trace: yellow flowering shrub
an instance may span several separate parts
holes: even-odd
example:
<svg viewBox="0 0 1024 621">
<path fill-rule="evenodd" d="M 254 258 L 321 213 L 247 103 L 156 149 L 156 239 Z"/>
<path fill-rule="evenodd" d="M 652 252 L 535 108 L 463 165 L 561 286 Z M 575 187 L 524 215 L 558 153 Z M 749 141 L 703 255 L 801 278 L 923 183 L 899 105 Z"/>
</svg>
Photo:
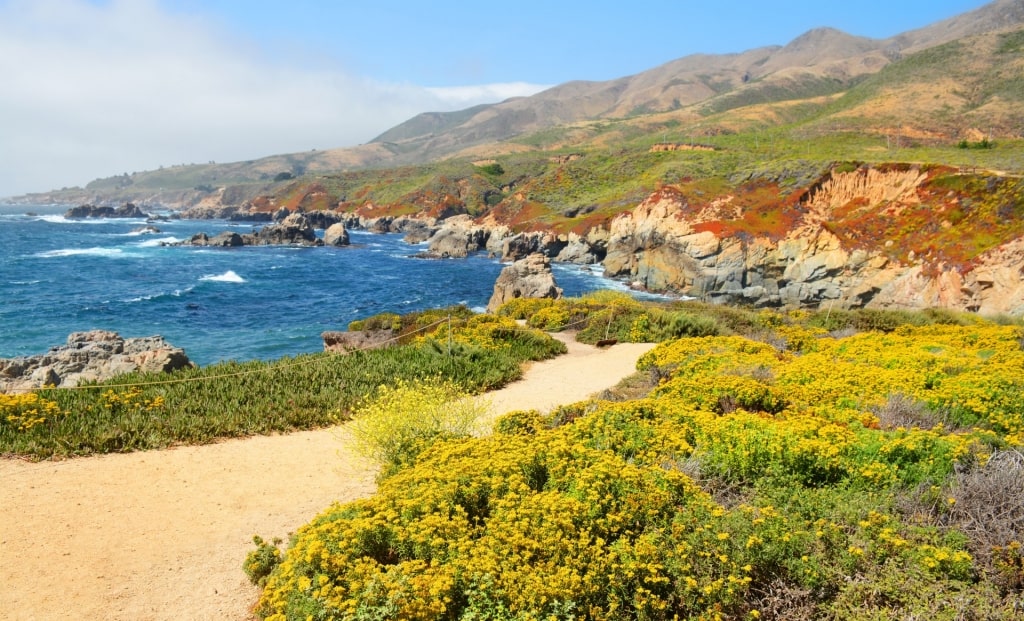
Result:
<svg viewBox="0 0 1024 621">
<path fill-rule="evenodd" d="M 436 378 L 412 382 L 399 379 L 394 385 L 380 385 L 375 394 L 357 409 L 348 426 L 359 451 L 383 465 L 382 475 L 386 476 L 398 469 L 413 462 L 420 453 L 432 444 L 443 438 L 468 436 L 475 431 L 477 422 L 487 409 L 487 404 L 473 399 L 459 386 L 450 381 Z"/>
<path fill-rule="evenodd" d="M 508 301 L 499 308 L 496 313 L 497 315 L 514 319 L 526 319 L 538 312 L 540 310 L 551 306 L 555 304 L 555 300 L 551 298 L 532 298 L 520 297 Z"/>
<path fill-rule="evenodd" d="M 529 326 L 539 329 L 551 331 L 556 331 L 565 329 L 569 326 L 571 317 L 569 309 L 560 305 L 552 305 L 541 308 L 531 315 L 528 321 Z"/>
<path fill-rule="evenodd" d="M 373 498 L 329 508 L 297 533 L 289 550 L 268 578 L 257 611 L 268 619 L 586 619 L 590 620 L 760 618 L 776 592 L 804 593 L 818 617 L 842 609 L 845 619 L 860 589 L 899 592 L 886 581 L 904 574 L 930 593 L 956 593 L 986 585 L 976 600 L 994 611 L 989 617 L 1011 619 L 1007 585 L 1020 583 L 1020 545 L 1010 544 L 993 553 L 994 585 L 968 550 L 966 537 L 942 525 L 944 486 L 956 466 L 983 463 L 989 450 L 1016 442 L 1024 427 L 1021 399 L 1024 359 L 1016 329 L 985 324 L 903 327 L 839 339 L 785 323 L 793 318 L 767 313 L 757 319 L 781 333 L 786 349 L 736 336 L 688 338 L 665 342 L 641 358 L 638 367 L 663 379 L 644 400 L 574 404 L 545 419 L 535 412 L 518 412 L 503 419 L 492 437 L 435 442 L 383 483 Z M 896 392 L 925 405 L 935 424 L 903 427 L 882 424 L 877 413 Z M 924 487 L 939 503 L 932 516 L 910 513 L 899 500 Z M 633 314 L 630 326 L 648 330 Z M 492 329 L 484 320 L 470 330 Z"/>
</svg>

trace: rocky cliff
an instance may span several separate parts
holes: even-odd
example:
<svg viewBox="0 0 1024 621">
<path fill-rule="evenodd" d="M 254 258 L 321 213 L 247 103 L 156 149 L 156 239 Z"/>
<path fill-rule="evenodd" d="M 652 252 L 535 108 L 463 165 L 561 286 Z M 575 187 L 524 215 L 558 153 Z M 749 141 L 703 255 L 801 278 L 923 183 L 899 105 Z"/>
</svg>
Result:
<svg viewBox="0 0 1024 621">
<path fill-rule="evenodd" d="M 941 307 L 990 313 L 1024 314 L 1024 197 L 1019 179 L 970 179 L 949 170 L 893 169 L 864 168 L 832 174 L 808 190 L 788 197 L 780 196 L 775 204 L 756 204 L 751 198 L 758 188 L 742 188 L 739 193 L 707 200 L 670 187 L 653 195 L 636 208 L 611 223 L 605 267 L 607 276 L 626 278 L 649 290 L 678 292 L 711 301 L 769 307 L 870 307 L 903 308 Z M 982 182 L 983 196 L 976 196 L 970 188 Z"/>
<path fill-rule="evenodd" d="M 346 213 L 329 212 L 326 219 L 339 218 L 346 226 L 381 232 L 404 232 L 411 243 L 427 242 L 426 257 L 456 258 L 483 251 L 504 261 L 515 261 L 536 253 L 553 260 L 583 264 L 603 263 L 607 276 L 624 279 L 645 290 L 683 294 L 714 302 L 770 307 L 943 307 L 992 313 L 1024 314 L 1024 180 L 990 173 L 972 173 L 945 167 L 893 164 L 876 166 L 844 164 L 798 185 L 762 177 L 709 187 L 705 180 L 686 180 L 662 187 L 630 210 L 563 232 L 551 225 L 523 224 L 502 217 L 499 209 L 475 218 L 456 209 L 391 216 L 387 207 L 367 204 Z"/>
</svg>

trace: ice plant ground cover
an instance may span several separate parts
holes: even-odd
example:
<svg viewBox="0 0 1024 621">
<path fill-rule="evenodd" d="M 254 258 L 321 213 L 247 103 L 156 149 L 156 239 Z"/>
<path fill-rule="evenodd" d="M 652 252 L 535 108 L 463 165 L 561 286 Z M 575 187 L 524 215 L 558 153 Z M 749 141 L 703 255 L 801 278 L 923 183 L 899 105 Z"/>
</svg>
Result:
<svg viewBox="0 0 1024 621">
<path fill-rule="evenodd" d="M 522 328 L 510 319 L 471 314 L 468 309 L 457 307 L 417 313 L 408 345 L 346 355 L 310 354 L 271 361 L 229 362 L 167 374 L 127 375 L 76 390 L 52 388 L 25 395 L 0 395 L 0 455 L 19 455 L 37 459 L 161 448 L 174 445 L 208 443 L 217 439 L 324 427 L 346 420 L 355 406 L 383 384 L 433 377 L 444 377 L 465 391 L 473 393 L 498 387 L 520 376 L 523 361 L 546 359 L 563 352 L 566 346 L 536 330 Z M 468 334 L 476 345 L 466 344 Z"/>
<path fill-rule="evenodd" d="M 1021 324 L 999 325 L 964 314 L 867 312 L 827 314 L 752 312 L 681 306 L 652 308 L 610 296 L 560 302 L 519 302 L 512 313 L 532 323 L 601 317 L 586 327 L 628 338 L 690 325 L 719 335 L 669 338 L 637 364 L 653 388 L 642 398 L 585 402 L 561 408 L 548 416 L 522 411 L 503 417 L 490 437 L 439 440 L 381 482 L 379 492 L 369 499 L 328 508 L 300 530 L 280 556 L 260 549 L 266 582 L 256 611 L 265 619 L 742 619 L 1019 618 L 1024 580 L 1024 455 L 1024 357 Z"/>
</svg>

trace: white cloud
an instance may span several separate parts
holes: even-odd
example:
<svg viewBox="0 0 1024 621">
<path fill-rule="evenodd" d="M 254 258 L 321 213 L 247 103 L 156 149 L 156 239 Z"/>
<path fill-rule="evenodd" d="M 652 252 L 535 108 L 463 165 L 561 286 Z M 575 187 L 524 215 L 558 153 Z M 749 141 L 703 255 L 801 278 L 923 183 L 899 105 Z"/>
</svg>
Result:
<svg viewBox="0 0 1024 621">
<path fill-rule="evenodd" d="M 318 63 L 269 59 L 256 42 L 241 40 L 197 18 L 167 13 L 152 0 L 117 0 L 99 5 L 83 0 L 0 0 L 0 196 L 85 184 L 93 178 L 181 163 L 243 160 L 272 154 L 359 144 L 418 113 L 430 110 L 450 110 L 540 91 L 543 87 L 520 83 L 448 88 L 435 88 L 379 82 Z"/>
<path fill-rule="evenodd" d="M 522 82 L 514 82 L 472 86 L 450 87 L 435 87 L 426 89 L 443 101 L 456 105 L 468 107 L 479 103 L 501 101 L 511 98 L 529 96 L 551 87 L 544 85 L 539 85 Z"/>
</svg>

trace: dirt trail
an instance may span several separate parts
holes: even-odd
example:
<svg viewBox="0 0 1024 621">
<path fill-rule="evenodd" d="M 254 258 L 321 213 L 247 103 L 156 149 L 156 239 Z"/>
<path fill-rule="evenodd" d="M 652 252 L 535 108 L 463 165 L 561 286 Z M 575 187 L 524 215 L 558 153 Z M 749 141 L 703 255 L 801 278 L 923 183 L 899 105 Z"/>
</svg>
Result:
<svg viewBox="0 0 1024 621">
<path fill-rule="evenodd" d="M 70 618 L 128 620 L 244 620 L 257 594 L 240 569 L 254 534 L 285 537 L 335 501 L 347 501 L 373 493 L 374 466 L 352 453 L 343 428 L 227 441 L 212 445 L 39 463 L 0 459 L 0 619 L 42 621 Z M 634 371 L 636 361 L 651 345 L 623 344 L 602 351 L 566 339 L 570 354 L 529 366 L 523 379 L 488 395 L 494 415 L 516 409 L 549 410 L 552 406 L 578 401 L 611 386 Z"/>
</svg>

